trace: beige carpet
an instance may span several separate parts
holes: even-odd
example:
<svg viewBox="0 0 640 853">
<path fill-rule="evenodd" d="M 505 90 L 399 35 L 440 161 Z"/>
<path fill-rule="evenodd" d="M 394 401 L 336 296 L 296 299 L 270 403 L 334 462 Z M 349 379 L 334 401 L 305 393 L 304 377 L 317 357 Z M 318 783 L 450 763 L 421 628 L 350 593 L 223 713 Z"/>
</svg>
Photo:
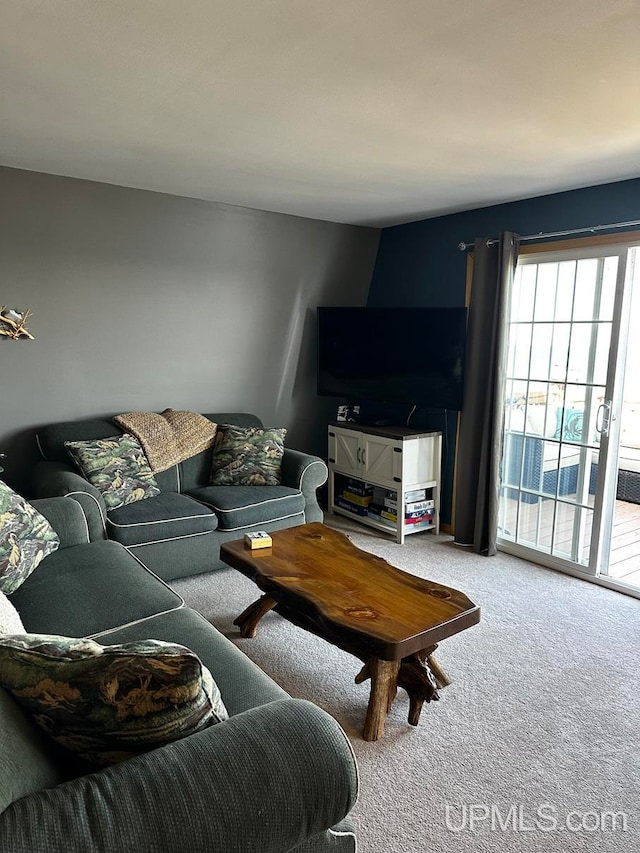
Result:
<svg viewBox="0 0 640 853">
<path fill-rule="evenodd" d="M 292 695 L 311 699 L 340 721 L 354 745 L 360 768 L 361 788 L 356 810 L 360 853 L 465 853 L 471 851 L 546 853 L 640 851 L 640 601 L 536 566 L 505 554 L 487 560 L 454 546 L 448 537 L 425 534 L 410 536 L 403 547 L 367 529 L 336 517 L 328 522 L 348 533 L 356 545 L 379 555 L 405 570 L 461 589 L 482 608 L 481 624 L 443 642 L 437 656 L 454 681 L 434 704 L 425 705 L 418 728 L 407 726 L 407 695 L 401 690 L 387 721 L 384 740 L 366 744 L 360 736 L 368 697 L 368 684 L 353 684 L 360 662 L 272 613 L 264 617 L 255 640 L 240 640 L 231 622 L 258 594 L 253 584 L 231 569 L 174 583 L 176 589 Z M 624 813 L 614 819 L 605 812 Z"/>
</svg>

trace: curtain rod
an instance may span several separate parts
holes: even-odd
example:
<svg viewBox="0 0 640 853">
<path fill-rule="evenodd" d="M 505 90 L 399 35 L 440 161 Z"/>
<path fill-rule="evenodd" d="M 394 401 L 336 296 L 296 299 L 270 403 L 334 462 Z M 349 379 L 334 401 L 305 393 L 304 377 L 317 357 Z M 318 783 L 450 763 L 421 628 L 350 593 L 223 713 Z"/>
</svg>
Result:
<svg viewBox="0 0 640 853">
<path fill-rule="evenodd" d="M 598 231 L 611 229 L 632 227 L 633 226 L 640 226 L 640 220 L 633 220 L 624 222 L 603 225 L 553 232 L 539 232 L 538 234 L 522 236 L 519 238 L 520 242 L 545 239 L 555 237 L 566 236 L 587 233 L 594 233 Z M 464 251 L 474 246 L 474 242 L 468 243 L 462 242 L 458 244 L 459 251 Z M 499 238 L 492 238 L 487 241 L 487 245 L 492 245 L 499 242 Z"/>
</svg>

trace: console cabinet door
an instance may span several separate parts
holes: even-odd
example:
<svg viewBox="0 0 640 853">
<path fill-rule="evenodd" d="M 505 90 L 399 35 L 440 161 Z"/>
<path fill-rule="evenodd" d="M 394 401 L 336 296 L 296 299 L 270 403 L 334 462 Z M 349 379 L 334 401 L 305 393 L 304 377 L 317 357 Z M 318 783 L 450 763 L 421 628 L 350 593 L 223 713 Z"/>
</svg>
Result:
<svg viewBox="0 0 640 853">
<path fill-rule="evenodd" d="M 332 427 L 329 434 L 329 458 L 334 467 L 344 473 L 359 478 L 361 477 L 361 434 L 355 431 Z"/>
<path fill-rule="evenodd" d="M 360 438 L 361 446 L 362 476 L 364 480 L 397 490 L 398 484 L 402 478 L 402 442 L 390 438 L 361 434 Z"/>
</svg>

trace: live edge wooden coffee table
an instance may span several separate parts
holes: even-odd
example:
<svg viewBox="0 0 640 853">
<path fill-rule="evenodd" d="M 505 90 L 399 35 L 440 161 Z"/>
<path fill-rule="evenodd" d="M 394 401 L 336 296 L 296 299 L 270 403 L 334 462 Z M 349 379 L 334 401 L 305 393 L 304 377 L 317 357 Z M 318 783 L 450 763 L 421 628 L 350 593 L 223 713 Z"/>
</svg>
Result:
<svg viewBox="0 0 640 853">
<path fill-rule="evenodd" d="M 433 656 L 438 642 L 480 622 L 480 609 L 460 591 L 403 572 L 383 559 L 358 549 L 346 536 L 320 523 L 312 523 L 272 533 L 273 547 L 252 551 L 240 540 L 221 545 L 221 559 L 255 582 L 265 594 L 234 620 L 244 638 L 254 637 L 260 618 L 273 609 L 292 623 L 313 633 L 362 660 L 364 665 L 355 680 L 358 684 L 371 677 L 370 697 L 363 733 L 364 740 L 374 741 L 383 736 L 386 715 L 395 698 L 399 686 L 406 690 L 410 698 L 409 723 L 417 726 L 424 701 L 439 699 L 438 690 L 451 682 Z"/>
</svg>

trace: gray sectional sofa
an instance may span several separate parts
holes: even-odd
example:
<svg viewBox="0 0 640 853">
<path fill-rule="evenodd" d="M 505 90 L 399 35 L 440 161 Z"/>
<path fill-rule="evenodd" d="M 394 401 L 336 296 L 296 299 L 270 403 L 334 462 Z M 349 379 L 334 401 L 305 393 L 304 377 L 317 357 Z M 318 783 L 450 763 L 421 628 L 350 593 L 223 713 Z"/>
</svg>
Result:
<svg viewBox="0 0 640 853">
<path fill-rule="evenodd" d="M 120 436 L 122 432 L 111 419 L 93 419 L 59 423 L 46 426 L 38 431 L 37 440 L 43 460 L 36 468 L 34 486 L 36 497 L 69 496 L 79 502 L 84 510 L 92 539 L 108 538 L 124 545 L 150 569 L 166 581 L 222 567 L 219 555 L 220 544 L 227 540 L 241 538 L 244 533 L 254 530 L 276 530 L 323 519 L 323 515 L 317 500 L 317 489 L 327 480 L 327 466 L 322 459 L 286 447 L 282 461 L 282 484 L 277 486 L 209 485 L 212 450 L 206 450 L 167 470 L 154 475 L 162 494 L 108 511 L 101 495 L 74 467 L 64 445 L 64 441 L 82 441 Z M 227 423 L 245 427 L 263 427 L 257 415 L 245 413 L 214 413 L 205 416 L 219 425 Z"/>
<path fill-rule="evenodd" d="M 227 721 L 98 772 L 81 765 L 44 736 L 8 693 L 0 689 L 0 850 L 4 853 L 281 853 L 355 853 L 355 831 L 348 815 L 357 794 L 357 772 L 353 752 L 343 731 L 331 717 L 307 701 L 292 699 L 229 641 L 118 542 L 102 539 L 91 543 L 85 513 L 79 501 L 60 497 L 32 502 L 58 532 L 61 543 L 10 597 L 29 632 L 93 638 L 105 645 L 149 638 L 180 643 L 196 652 L 215 677 L 230 716 Z"/>
</svg>

